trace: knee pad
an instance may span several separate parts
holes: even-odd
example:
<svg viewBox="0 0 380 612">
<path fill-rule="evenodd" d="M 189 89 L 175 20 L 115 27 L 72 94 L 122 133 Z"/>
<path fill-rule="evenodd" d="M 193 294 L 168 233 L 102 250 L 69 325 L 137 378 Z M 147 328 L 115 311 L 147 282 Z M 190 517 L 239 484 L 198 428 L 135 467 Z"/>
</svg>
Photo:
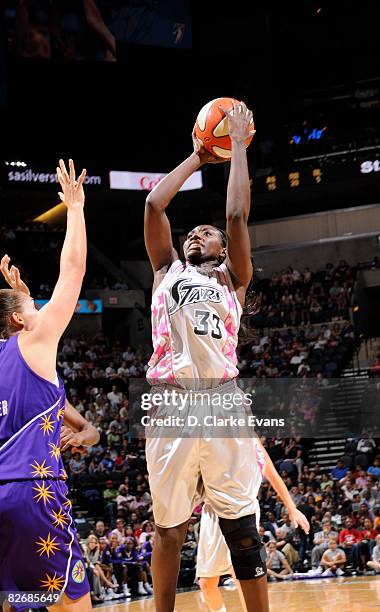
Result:
<svg viewBox="0 0 380 612">
<path fill-rule="evenodd" d="M 219 516 L 219 524 L 227 545 L 231 554 L 231 559 L 237 580 L 246 580 L 259 578 L 266 574 L 266 560 L 267 556 L 265 547 L 262 543 L 256 525 L 256 520 L 255 515 L 250 515 L 235 519 L 226 519 Z"/>
</svg>

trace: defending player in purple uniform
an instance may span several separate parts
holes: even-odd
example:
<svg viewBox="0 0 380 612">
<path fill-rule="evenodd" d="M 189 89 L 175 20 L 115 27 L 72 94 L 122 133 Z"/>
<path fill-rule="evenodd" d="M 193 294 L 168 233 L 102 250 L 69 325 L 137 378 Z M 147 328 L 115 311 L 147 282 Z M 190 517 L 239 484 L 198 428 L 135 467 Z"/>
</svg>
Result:
<svg viewBox="0 0 380 612">
<path fill-rule="evenodd" d="M 85 169 L 77 180 L 72 159 L 68 173 L 62 160 L 57 171 L 62 191 L 60 197 L 67 207 L 67 229 L 61 255 L 59 277 L 51 299 L 45 307 L 38 312 L 26 287 L 20 280 L 18 270 L 10 268 L 8 283 L 14 288 L 0 290 L 0 333 L 3 340 L 0 344 L 0 590 L 13 593 L 42 592 L 64 595 L 53 609 L 58 611 L 86 612 L 91 609 L 89 588 L 72 518 L 60 448 L 63 439 L 62 449 L 73 443 L 85 443 L 92 436 L 78 431 L 84 429 L 72 408 L 67 409 L 63 384 L 56 374 L 56 357 L 58 343 L 74 312 L 81 289 L 86 263 L 86 239 L 83 184 L 86 174 Z M 39 602 L 21 602 L 14 596 L 11 605 L 18 612 L 41 606 Z M 64 430 L 61 437 L 63 420 L 75 430 Z M 7 270 L 9 258 L 2 259 L 2 271 Z"/>
</svg>

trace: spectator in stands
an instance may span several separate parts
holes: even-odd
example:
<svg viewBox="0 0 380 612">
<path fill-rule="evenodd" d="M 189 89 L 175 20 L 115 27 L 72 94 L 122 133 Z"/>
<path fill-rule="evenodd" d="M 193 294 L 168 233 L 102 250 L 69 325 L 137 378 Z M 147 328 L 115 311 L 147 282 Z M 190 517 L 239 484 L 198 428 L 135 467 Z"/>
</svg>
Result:
<svg viewBox="0 0 380 612">
<path fill-rule="evenodd" d="M 275 579 L 283 580 L 291 577 L 292 573 L 292 570 L 285 556 L 281 551 L 277 550 L 276 543 L 274 542 L 269 542 L 267 545 L 267 551 L 268 555 L 266 563 L 267 567 L 267 574 L 270 580 L 271 579 L 277 580 Z"/>
<path fill-rule="evenodd" d="M 122 563 L 127 569 L 129 585 L 131 589 L 132 593 L 139 595 L 146 595 L 153 592 L 153 591 L 148 582 L 146 573 L 142 566 L 143 559 L 135 546 L 135 542 L 133 538 L 127 538 L 124 545 L 118 547 L 118 553 Z"/>
<path fill-rule="evenodd" d="M 118 386 L 116 385 L 112 385 L 111 391 L 107 393 L 107 397 L 111 404 L 112 408 L 118 408 L 119 404 L 121 404 L 123 398 L 123 394 L 119 391 L 118 390 Z"/>
<path fill-rule="evenodd" d="M 116 535 L 118 539 L 118 544 L 121 545 L 125 543 L 126 537 L 126 533 L 125 522 L 123 518 L 118 518 L 116 521 L 116 528 L 111 531 L 109 535 L 110 538 L 112 535 Z"/>
<path fill-rule="evenodd" d="M 336 538 L 331 538 L 329 541 L 328 547 L 323 554 L 321 561 L 321 566 L 324 571 L 322 571 L 322 576 L 326 577 L 331 576 L 340 576 L 344 575 L 344 569 L 346 562 L 346 556 L 345 551 L 338 547 Z"/>
<path fill-rule="evenodd" d="M 99 520 L 99 521 L 96 522 L 94 535 L 97 537 L 99 543 L 100 538 L 105 538 L 106 540 L 106 530 L 104 522 Z"/>
<path fill-rule="evenodd" d="M 129 364 L 130 363 L 134 360 L 135 355 L 133 351 L 131 346 L 127 346 L 126 350 L 122 355 L 123 360 Z"/>
<path fill-rule="evenodd" d="M 142 523 L 142 531 L 139 537 L 139 545 L 141 545 L 145 543 L 152 536 L 154 532 L 154 523 L 150 521 L 147 520 Z"/>
<path fill-rule="evenodd" d="M 341 459 L 340 458 L 337 462 L 336 466 L 331 472 L 331 477 L 335 480 L 339 480 L 345 477 L 347 473 L 348 469 L 348 467 L 346 467 Z"/>
<path fill-rule="evenodd" d="M 277 550 L 282 552 L 285 556 L 287 560 L 292 568 L 299 560 L 299 555 L 297 549 L 297 545 L 295 541 L 295 532 L 293 528 L 287 532 L 282 528 L 276 529 L 276 542 Z"/>
<path fill-rule="evenodd" d="M 347 517 L 345 521 L 345 528 L 340 532 L 339 537 L 339 543 L 342 547 L 350 564 L 355 562 L 353 554 L 355 544 L 361 541 L 362 537 L 360 531 L 353 527 L 353 522 L 351 517 Z"/>
<path fill-rule="evenodd" d="M 194 568 L 195 566 L 197 545 L 196 537 L 193 523 L 189 522 L 187 530 L 181 552 L 181 568 Z"/>
<path fill-rule="evenodd" d="M 118 593 L 124 593 L 126 597 L 130 595 L 127 583 L 126 571 L 124 566 L 121 561 L 121 553 L 119 549 L 118 537 L 115 533 L 109 536 L 109 543 L 102 549 L 101 563 L 106 575 L 109 580 L 111 576 L 115 577 L 117 584 L 116 588 Z"/>
<path fill-rule="evenodd" d="M 264 522 L 264 527 L 266 531 L 270 531 L 275 539 L 276 536 L 276 531 L 279 527 L 276 521 L 276 519 L 275 514 L 271 511 L 269 511 L 267 517 L 267 521 Z M 273 494 L 272 490 L 270 493 Z"/>
<path fill-rule="evenodd" d="M 311 562 L 312 568 L 316 569 L 319 565 L 324 552 L 328 548 L 330 539 L 333 538 L 338 539 L 338 533 L 333 530 L 331 522 L 325 519 L 322 522 L 322 531 L 315 532 L 314 541 L 314 546 L 311 553 Z"/>
<path fill-rule="evenodd" d="M 105 513 L 109 518 L 112 529 L 115 527 L 116 516 L 117 512 L 117 504 L 116 500 L 118 493 L 115 488 L 112 480 L 106 480 L 106 487 L 103 493 L 103 497 L 105 504 Z"/>
<path fill-rule="evenodd" d="M 365 518 L 363 523 L 363 527 L 358 530 L 361 532 L 361 541 L 355 544 L 353 549 L 353 553 L 355 564 L 358 570 L 365 570 L 368 561 L 370 560 L 372 551 L 375 545 L 376 538 L 379 534 L 379 532 L 373 528 L 373 524 L 370 518 Z"/>
<path fill-rule="evenodd" d="M 376 544 L 372 551 L 372 555 L 371 560 L 367 562 L 367 565 L 370 569 L 375 571 L 375 573 L 380 574 L 380 534 L 376 536 Z"/>
<path fill-rule="evenodd" d="M 69 462 L 69 476 L 68 478 L 69 482 L 69 486 L 76 487 L 78 482 L 77 477 L 86 471 L 86 465 L 84 460 L 80 453 L 76 452 L 73 456 Z"/>
<path fill-rule="evenodd" d="M 85 555 L 85 559 L 93 571 L 94 593 L 93 602 L 97 603 L 101 601 L 100 596 L 102 592 L 102 587 L 106 587 L 113 589 L 115 585 L 106 576 L 101 566 L 101 556 L 98 538 L 96 535 L 89 535 L 86 542 Z"/>
<path fill-rule="evenodd" d="M 364 467 L 367 467 L 373 457 L 374 451 L 376 447 L 376 443 L 373 439 L 369 437 L 369 433 L 365 432 L 362 437 L 359 441 L 357 447 L 357 454 L 355 462 Z"/>
<path fill-rule="evenodd" d="M 370 476 L 376 477 L 374 478 L 379 479 L 380 475 L 380 458 L 376 457 L 373 462 L 373 465 L 369 466 L 367 472 Z"/>
</svg>

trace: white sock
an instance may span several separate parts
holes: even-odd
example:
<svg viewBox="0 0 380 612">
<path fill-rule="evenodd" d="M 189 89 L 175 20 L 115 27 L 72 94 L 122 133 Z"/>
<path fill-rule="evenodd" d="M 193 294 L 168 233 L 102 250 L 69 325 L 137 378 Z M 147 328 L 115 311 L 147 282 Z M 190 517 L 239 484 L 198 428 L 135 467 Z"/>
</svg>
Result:
<svg viewBox="0 0 380 612">
<path fill-rule="evenodd" d="M 143 585 L 142 581 L 139 581 L 138 583 L 138 587 L 143 587 Z"/>
</svg>

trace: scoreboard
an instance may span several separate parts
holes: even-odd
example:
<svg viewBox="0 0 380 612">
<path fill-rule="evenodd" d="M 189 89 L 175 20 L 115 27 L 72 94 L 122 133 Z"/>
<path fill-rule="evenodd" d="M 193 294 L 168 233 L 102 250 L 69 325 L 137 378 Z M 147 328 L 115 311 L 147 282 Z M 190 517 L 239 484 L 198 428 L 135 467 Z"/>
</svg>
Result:
<svg viewBox="0 0 380 612">
<path fill-rule="evenodd" d="M 287 172 L 273 172 L 266 175 L 255 176 L 255 171 L 251 183 L 254 190 L 260 193 L 267 192 L 273 192 L 287 190 L 296 190 L 303 187 L 320 186 L 327 186 L 332 183 L 337 182 L 368 178 L 370 176 L 377 176 L 380 184 L 380 159 L 375 158 L 371 159 L 367 159 L 357 160 L 340 160 L 335 163 L 331 162 L 319 162 L 317 161 L 313 164 L 298 166 L 293 168 Z"/>
</svg>

